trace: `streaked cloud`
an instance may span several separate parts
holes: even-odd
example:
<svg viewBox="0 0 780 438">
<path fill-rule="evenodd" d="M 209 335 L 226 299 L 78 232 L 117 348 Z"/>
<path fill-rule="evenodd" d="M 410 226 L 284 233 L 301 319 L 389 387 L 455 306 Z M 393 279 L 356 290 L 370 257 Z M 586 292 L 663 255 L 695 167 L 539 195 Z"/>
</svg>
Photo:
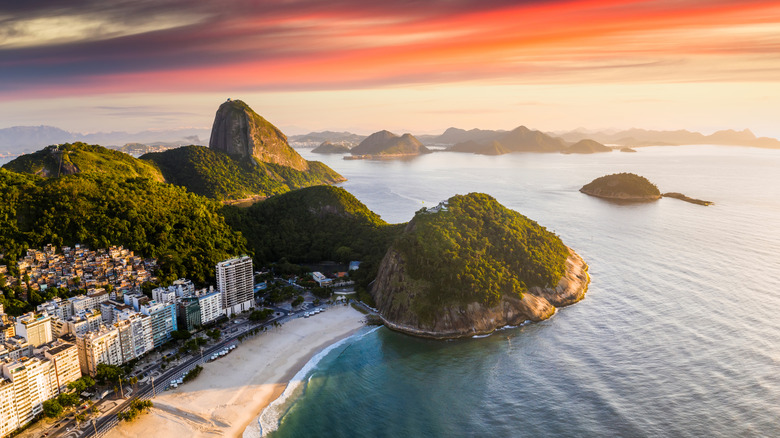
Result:
<svg viewBox="0 0 780 438">
<path fill-rule="evenodd" d="M 294 0 L 284 1 L 157 0 L 153 1 L 41 0 L 0 5 L 0 101 L 146 93 L 198 93 L 225 94 L 328 92 L 336 90 L 374 90 L 400 87 L 519 86 L 585 87 L 601 84 L 624 84 L 642 87 L 651 84 L 738 83 L 780 84 L 780 3 L 760 0 L 547 0 L 525 1 L 493 0 L 448 0 L 379 2 Z M 427 111 L 462 111 L 443 103 L 441 108 Z M 639 101 L 647 96 L 624 96 Z M 675 96 L 658 96 L 672 102 Z"/>
</svg>

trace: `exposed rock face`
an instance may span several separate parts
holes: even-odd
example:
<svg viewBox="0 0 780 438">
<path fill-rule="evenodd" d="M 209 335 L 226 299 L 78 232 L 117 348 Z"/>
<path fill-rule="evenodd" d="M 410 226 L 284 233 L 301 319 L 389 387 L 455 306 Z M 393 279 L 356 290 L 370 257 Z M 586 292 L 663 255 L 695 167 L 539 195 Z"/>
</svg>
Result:
<svg viewBox="0 0 780 438">
<path fill-rule="evenodd" d="M 433 322 L 427 323 L 419 320 L 410 308 L 410 302 L 404 298 L 409 296 L 398 289 L 405 287 L 405 282 L 401 280 L 404 276 L 404 262 L 398 253 L 391 250 L 382 261 L 377 279 L 372 288 L 376 304 L 386 325 L 391 329 L 418 336 L 436 338 L 457 338 L 490 333 L 498 328 L 509 325 L 518 325 L 526 321 L 540 321 L 551 317 L 555 312 L 556 308 L 570 305 L 584 298 L 590 280 L 587 270 L 587 266 L 579 255 L 570 249 L 570 255 L 566 262 L 566 272 L 554 288 L 546 288 L 534 287 L 523 293 L 522 298 L 504 296 L 497 305 L 489 307 L 473 302 L 465 307 L 448 307 L 441 310 Z"/>
<path fill-rule="evenodd" d="M 424 145 L 411 134 L 406 134 L 399 136 L 388 131 L 384 130 L 372 134 L 351 150 L 352 155 L 417 155 L 431 152 Z"/>
<path fill-rule="evenodd" d="M 416 335 L 437 338 L 449 338 L 488 333 L 502 326 L 546 319 L 555 312 L 555 307 L 571 304 L 583 298 L 589 279 L 585 263 L 555 235 L 534 221 L 503 206 L 487 194 L 472 193 L 452 197 L 433 208 L 419 210 L 400 235 L 396 237 L 379 266 L 377 276 L 370 289 L 377 307 L 390 328 Z"/>
<path fill-rule="evenodd" d="M 215 117 L 209 144 L 209 148 L 217 150 L 233 155 L 237 155 L 248 158 L 253 157 L 261 162 L 277 164 L 302 171 L 308 170 L 309 166 L 306 160 L 302 157 L 288 144 L 286 136 L 275 126 L 253 111 L 250 107 L 240 100 L 229 100 L 220 106 Z"/>
</svg>

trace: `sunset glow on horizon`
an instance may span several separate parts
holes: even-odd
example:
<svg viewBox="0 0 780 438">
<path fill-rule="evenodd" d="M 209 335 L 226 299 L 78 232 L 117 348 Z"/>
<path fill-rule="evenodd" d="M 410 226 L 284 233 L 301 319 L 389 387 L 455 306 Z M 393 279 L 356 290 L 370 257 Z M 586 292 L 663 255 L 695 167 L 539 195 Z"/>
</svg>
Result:
<svg viewBox="0 0 780 438">
<path fill-rule="evenodd" d="M 167 0 L 159 2 L 120 2 L 109 10 L 93 1 L 66 8 L 53 1 L 51 7 L 26 5 L 0 7 L 0 127 L 47 124 L 78 131 L 163 129 L 185 126 L 208 127 L 218 104 L 226 97 L 241 98 L 274 123 L 302 130 L 349 129 L 365 132 L 385 128 L 432 132 L 449 126 L 510 129 L 521 124 L 541 129 L 632 128 L 712 130 L 750 128 L 760 135 L 780 136 L 775 117 L 780 113 L 780 3 L 767 1 L 642 1 L 620 0 L 544 1 L 464 1 L 396 2 L 378 5 L 350 1 L 232 2 Z M 134 109 L 132 118 L 100 109 L 108 107 Z"/>
</svg>

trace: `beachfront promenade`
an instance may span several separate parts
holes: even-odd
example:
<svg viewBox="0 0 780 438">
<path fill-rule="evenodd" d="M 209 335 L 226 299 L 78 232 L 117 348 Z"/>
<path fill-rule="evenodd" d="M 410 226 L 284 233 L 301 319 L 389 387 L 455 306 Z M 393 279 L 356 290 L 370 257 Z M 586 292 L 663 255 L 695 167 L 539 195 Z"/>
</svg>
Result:
<svg viewBox="0 0 780 438">
<path fill-rule="evenodd" d="M 155 406 L 150 413 L 142 415 L 130 423 L 122 422 L 117 424 L 116 413 L 130 405 L 129 399 L 101 415 L 95 424 L 83 424 L 78 431 L 62 431 L 62 435 L 74 438 L 96 436 L 106 436 L 111 438 L 149 436 L 175 436 L 204 437 L 219 434 L 225 436 L 242 436 L 247 428 L 258 431 L 248 436 L 260 435 L 256 420 L 264 408 L 281 394 L 289 381 L 319 351 L 364 327 L 364 315 L 351 307 L 338 304 L 315 316 L 304 318 L 303 312 L 281 317 L 263 324 L 272 325 L 275 320 L 283 325 L 243 340 L 240 346 L 228 355 L 215 361 L 202 364 L 203 370 L 198 378 L 175 389 L 163 390 L 170 382 L 201 362 L 200 355 L 191 358 L 155 378 L 156 396 L 153 400 Z M 244 323 L 233 333 L 226 334 L 223 341 L 203 352 L 204 361 L 228 344 L 236 343 L 239 335 L 262 325 Z M 147 398 L 153 396 L 151 384 L 142 385 L 132 397 Z"/>
<path fill-rule="evenodd" d="M 151 379 L 145 384 L 137 385 L 137 390 L 118 405 L 105 411 L 101 408 L 101 415 L 97 418 L 83 423 L 80 427 L 76 428 L 73 421 L 63 423 L 57 428 L 48 431 L 51 436 L 78 437 L 103 437 L 114 427 L 118 424 L 117 413 L 128 410 L 132 401 L 136 399 L 145 400 L 151 399 L 166 390 L 170 381 L 185 374 L 197 365 L 201 365 L 207 362 L 211 355 L 230 345 L 237 344 L 239 336 L 256 328 L 271 326 L 276 322 L 282 324 L 286 321 L 297 316 L 283 315 L 258 324 L 244 322 L 239 326 L 234 327 L 235 332 L 231 332 L 230 336 L 224 335 L 220 342 L 208 348 L 196 353 L 194 357 L 187 358 L 181 363 L 165 371 L 158 376 Z M 107 404 L 108 400 L 95 404 L 100 408 L 101 404 Z"/>
</svg>

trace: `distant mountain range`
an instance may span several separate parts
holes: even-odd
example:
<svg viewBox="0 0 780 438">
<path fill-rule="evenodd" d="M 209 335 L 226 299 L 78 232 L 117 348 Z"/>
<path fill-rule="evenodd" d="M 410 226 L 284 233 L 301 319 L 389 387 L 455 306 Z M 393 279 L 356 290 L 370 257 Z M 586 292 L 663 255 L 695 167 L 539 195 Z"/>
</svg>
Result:
<svg viewBox="0 0 780 438">
<path fill-rule="evenodd" d="M 581 130 L 570 131 L 557 136 L 569 142 L 575 142 L 585 139 L 590 139 L 610 145 L 616 145 L 626 147 L 657 146 L 661 145 L 684 145 L 703 144 L 749 146 L 764 148 L 780 148 L 780 141 L 774 138 L 762 137 L 757 137 L 748 129 L 740 131 L 732 130 L 722 130 L 709 135 L 685 130 L 665 131 L 638 129 L 632 129 L 614 132 L 602 131 L 592 132 Z"/>
<path fill-rule="evenodd" d="M 56 127 L 42 125 L 40 126 L 16 126 L 8 128 L 0 129 L 0 153 L 21 154 L 39 150 L 46 146 L 57 144 L 79 142 L 104 145 L 108 147 L 118 148 L 129 143 L 145 144 L 151 146 L 172 148 L 184 145 L 206 145 L 210 134 L 210 129 L 185 128 L 166 130 L 148 130 L 134 133 L 122 132 L 102 132 L 87 134 L 69 132 Z"/>
<path fill-rule="evenodd" d="M 412 135 L 407 133 L 400 136 L 385 130 L 371 134 L 357 146 L 351 149 L 350 152 L 353 156 L 365 155 L 376 156 L 406 156 L 423 154 L 431 152 L 421 142 Z"/>
<path fill-rule="evenodd" d="M 298 147 L 317 147 L 327 141 L 336 144 L 355 146 L 364 140 L 367 136 L 346 132 L 323 131 L 321 132 L 313 132 L 303 135 L 290 136 L 288 139 L 291 144 Z"/>
<path fill-rule="evenodd" d="M 121 132 L 103 132 L 88 134 L 70 132 L 55 127 L 43 126 L 17 126 L 0 129 L 0 155 L 15 155 L 36 151 L 48 145 L 77 142 L 100 144 L 138 156 L 144 153 L 164 150 L 185 145 L 206 145 L 210 135 L 210 129 L 187 128 L 167 130 L 148 130 L 135 133 Z M 721 130 L 709 135 L 687 130 L 664 131 L 633 128 L 619 131 L 590 131 L 582 129 L 570 131 L 541 133 L 553 138 L 560 139 L 568 146 L 586 139 L 613 146 L 630 147 L 700 144 L 731 145 L 779 149 L 780 141 L 774 138 L 758 137 L 749 130 Z M 440 135 L 420 135 L 415 137 L 426 146 L 447 146 L 470 142 L 477 145 L 486 153 L 499 154 L 512 149 L 501 142 L 498 138 L 510 136 L 513 131 L 472 129 L 468 130 L 451 127 Z M 316 147 L 327 141 L 353 147 L 365 140 L 367 136 L 348 132 L 322 131 L 289 137 L 289 143 L 297 147 Z"/>
</svg>

